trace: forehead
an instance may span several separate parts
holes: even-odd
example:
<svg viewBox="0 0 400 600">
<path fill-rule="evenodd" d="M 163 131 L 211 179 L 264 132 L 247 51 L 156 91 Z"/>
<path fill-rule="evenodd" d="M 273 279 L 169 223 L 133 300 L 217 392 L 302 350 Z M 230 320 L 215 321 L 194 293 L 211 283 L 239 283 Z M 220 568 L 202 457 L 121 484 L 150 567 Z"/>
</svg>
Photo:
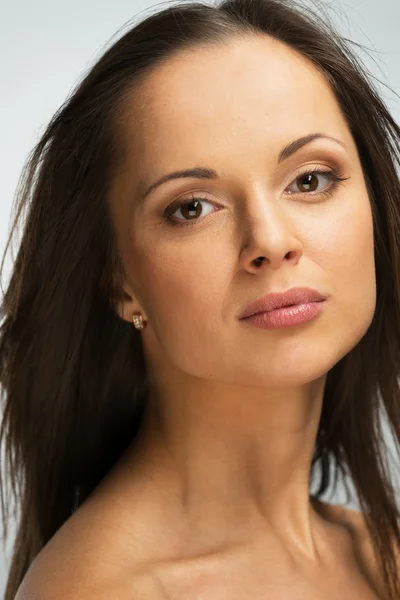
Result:
<svg viewBox="0 0 400 600">
<path fill-rule="evenodd" d="M 340 137 L 351 144 L 349 131 L 333 92 L 325 78 L 310 61 L 283 43 L 266 36 L 252 37 L 227 42 L 218 47 L 201 47 L 176 55 L 154 70 L 135 92 L 140 99 L 140 108 L 127 113 L 123 133 L 129 156 L 139 161 L 146 179 L 165 171 L 200 163 L 206 158 L 222 156 L 243 161 L 247 155 L 253 161 L 258 152 L 277 152 L 287 142 L 310 132 L 323 131 Z"/>
</svg>

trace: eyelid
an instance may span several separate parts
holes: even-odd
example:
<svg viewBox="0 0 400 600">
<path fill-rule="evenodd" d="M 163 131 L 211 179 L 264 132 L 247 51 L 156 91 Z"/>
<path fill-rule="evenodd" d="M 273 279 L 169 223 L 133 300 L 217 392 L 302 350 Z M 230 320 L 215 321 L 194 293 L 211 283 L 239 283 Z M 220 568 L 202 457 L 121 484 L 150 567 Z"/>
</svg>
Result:
<svg viewBox="0 0 400 600">
<path fill-rule="evenodd" d="M 284 184 L 283 189 L 284 190 L 299 177 L 304 173 L 310 172 L 315 172 L 319 171 L 326 172 L 328 175 L 331 171 L 336 172 L 341 175 L 339 176 L 344 176 L 344 171 L 342 167 L 338 164 L 331 164 L 331 165 L 315 162 L 309 163 L 297 168 L 294 172 L 291 173 L 290 178 L 287 179 L 287 183 Z"/>
<path fill-rule="evenodd" d="M 302 177 L 313 174 L 322 175 L 326 175 L 330 181 L 328 189 L 318 192 L 313 191 L 304 193 L 300 192 L 298 194 L 319 198 L 327 198 L 332 197 L 345 180 L 350 179 L 350 175 L 346 177 L 340 167 L 323 167 L 314 165 L 314 167 L 306 166 L 296 175 L 291 178 L 289 185 L 285 189 Z M 214 205 L 213 201 L 200 196 L 198 192 L 192 192 L 191 198 L 178 199 L 172 202 L 165 210 L 162 216 L 161 224 L 167 223 L 173 227 L 194 227 L 204 219 L 196 220 L 178 223 L 174 223 L 171 217 L 175 212 L 184 206 L 190 204 L 194 201 L 202 201 Z M 290 195 L 294 194 L 296 196 L 296 192 L 290 192 Z"/>
<path fill-rule="evenodd" d="M 320 175 L 326 175 L 330 181 L 328 189 L 318 192 L 313 191 L 304 193 L 299 192 L 300 195 L 322 198 L 331 197 L 344 181 L 351 177 L 343 177 L 343 172 L 337 168 L 321 168 L 321 166 L 315 166 L 307 168 L 307 167 L 291 179 L 292 184 L 296 182 L 302 176 L 315 174 Z M 205 202 L 214 205 L 213 201 L 201 196 L 196 192 L 192 192 L 191 198 L 176 199 L 165 210 L 162 217 L 162 223 L 167 223 L 171 221 L 172 214 L 184 206 L 190 204 L 195 201 Z M 171 225 L 177 227 L 194 226 L 203 219 L 198 219 L 191 221 L 182 220 L 181 224 L 171 223 Z M 294 194 L 296 196 L 297 192 L 290 192 L 290 195 Z"/>
<path fill-rule="evenodd" d="M 333 160 L 331 165 L 315 162 L 306 164 L 299 167 L 290 175 L 282 186 L 282 191 L 286 190 L 289 185 L 295 182 L 296 179 L 302 175 L 310 171 L 315 172 L 320 171 L 324 172 L 328 175 L 332 172 L 336 172 L 341 177 L 345 177 L 345 172 L 343 167 L 338 163 L 333 163 Z M 195 190 L 196 191 L 190 191 L 184 192 L 168 205 L 165 210 L 173 205 L 190 200 L 195 196 L 205 201 L 213 203 L 221 203 L 213 196 L 209 197 L 207 192 L 203 190 L 199 191 Z"/>
</svg>

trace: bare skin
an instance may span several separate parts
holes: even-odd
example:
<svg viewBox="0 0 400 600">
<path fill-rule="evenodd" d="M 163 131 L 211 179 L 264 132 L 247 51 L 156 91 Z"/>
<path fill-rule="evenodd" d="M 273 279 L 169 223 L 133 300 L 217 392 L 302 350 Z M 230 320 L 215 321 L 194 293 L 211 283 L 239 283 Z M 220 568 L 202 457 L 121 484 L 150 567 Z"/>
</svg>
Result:
<svg viewBox="0 0 400 600">
<path fill-rule="evenodd" d="M 384 600 L 383 588 L 367 536 L 362 513 L 310 499 L 310 505 L 318 523 L 319 564 L 294 561 L 285 548 L 281 547 L 272 536 L 259 537 L 244 544 L 233 544 L 224 548 L 204 550 L 200 556 L 183 550 L 181 542 L 173 531 L 175 523 L 168 521 L 170 515 L 154 511 L 160 500 L 151 484 L 146 483 L 146 477 L 139 476 L 134 486 L 126 485 L 128 473 L 120 463 L 90 497 L 70 518 L 43 549 L 32 566 L 16 599 L 34 598 L 39 589 L 43 599 L 64 600 L 84 594 L 85 600 L 101 600 L 112 597 L 118 600 L 197 600 L 205 598 L 212 600 L 264 600 L 271 598 L 277 600 Z M 134 506 L 128 501 L 132 497 L 136 498 Z"/>
<path fill-rule="evenodd" d="M 309 502 L 309 473 L 322 407 L 327 372 L 357 344 L 372 322 L 376 304 L 376 288 L 372 213 L 357 149 L 329 84 L 311 64 L 285 46 L 267 38 L 250 38 L 222 45 L 220 49 L 200 49 L 174 58 L 154 71 L 140 90 L 144 106 L 136 114 L 127 112 L 124 141 L 127 147 L 126 168 L 115 176 L 113 212 L 120 253 L 127 273 L 118 312 L 130 324 L 134 313 L 140 312 L 149 323 L 140 333 L 151 379 L 147 434 L 148 464 L 158 466 L 155 476 L 164 482 L 183 540 L 196 528 L 199 548 L 211 540 L 217 547 L 247 541 L 261 533 L 275 536 L 295 557 L 316 561 L 317 551 Z M 270 331 L 247 326 L 237 318 L 249 302 L 272 290 L 284 290 L 299 284 L 315 287 L 328 297 L 323 315 L 304 325 Z M 326 169 L 338 167 L 347 179 L 328 197 L 321 195 L 330 185 L 322 175 L 312 183 L 319 196 L 311 195 L 296 179 L 305 169 L 320 167 Z M 187 178 L 170 181 L 156 189 L 141 203 L 141 191 L 165 173 L 199 165 L 217 170 L 220 179 Z M 198 209 L 195 225 L 180 227 L 175 223 L 190 220 L 186 211 L 174 211 L 175 226 L 161 222 L 161 216 L 173 201 L 200 195 L 207 200 Z M 288 143 L 309 132 L 324 132 L 342 141 L 316 140 L 278 164 L 279 151 Z M 261 266 L 255 266 L 257 257 L 265 257 Z"/>
<path fill-rule="evenodd" d="M 374 316 L 376 295 L 372 212 L 356 146 L 328 82 L 305 58 L 270 38 L 251 37 L 210 49 L 201 48 L 175 57 L 155 70 L 140 90 L 141 103 L 129 109 L 121 133 L 127 151 L 126 166 L 116 175 L 111 208 L 126 278 L 117 313 L 130 324 L 138 311 L 149 323 L 140 333 L 151 380 L 151 390 L 140 458 L 131 450 L 44 551 L 49 572 L 60 573 L 58 557 L 63 556 L 63 583 L 89 581 L 94 594 L 104 589 L 121 590 L 120 599 L 262 600 L 377 599 L 370 563 L 358 552 L 362 520 L 342 518 L 309 500 L 309 472 L 320 419 L 327 373 L 363 338 Z M 302 326 L 270 331 L 246 326 L 237 317 L 250 302 L 271 291 L 283 291 L 296 285 L 314 286 L 327 296 L 326 309 L 318 318 Z M 166 173 L 198 165 L 218 171 L 218 179 L 186 178 L 167 182 L 140 202 L 144 189 Z M 175 209 L 175 226 L 162 220 L 172 201 L 201 196 L 195 226 L 179 228 L 176 223 L 190 220 L 187 210 Z M 302 182 L 302 173 L 307 169 L 338 170 L 345 179 L 330 195 L 322 195 L 331 185 L 324 175 L 312 176 L 313 196 Z M 320 131 L 340 141 L 321 139 L 307 144 L 283 161 L 277 161 L 282 148 L 302 136 Z"/>
</svg>

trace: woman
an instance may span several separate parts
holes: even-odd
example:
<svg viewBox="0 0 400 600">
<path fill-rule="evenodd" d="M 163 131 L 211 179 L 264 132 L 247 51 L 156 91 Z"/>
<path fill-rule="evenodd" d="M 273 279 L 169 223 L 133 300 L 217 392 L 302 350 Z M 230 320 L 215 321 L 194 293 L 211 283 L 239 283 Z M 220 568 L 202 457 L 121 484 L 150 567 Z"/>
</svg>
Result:
<svg viewBox="0 0 400 600">
<path fill-rule="evenodd" d="M 52 120 L 31 157 L 17 212 L 29 208 L 21 244 L 4 300 L 0 353 L 1 379 L 7 396 L 3 421 L 11 474 L 25 477 L 17 498 L 21 513 L 5 600 L 35 598 L 264 599 L 397 598 L 400 589 L 397 570 L 400 539 L 395 493 L 384 467 L 385 443 L 379 428 L 379 404 L 382 400 L 397 440 L 400 436 L 400 396 L 396 374 L 399 361 L 399 182 L 400 131 L 357 59 L 326 19 L 303 6 L 279 0 L 223 0 L 219 5 L 179 4 L 152 15 L 130 30 L 106 52 Z M 337 471 L 352 476 L 363 512 L 342 510 L 319 500 L 331 483 L 331 461 Z M 320 463 L 322 479 L 314 497 L 309 493 L 310 475 Z"/>
</svg>

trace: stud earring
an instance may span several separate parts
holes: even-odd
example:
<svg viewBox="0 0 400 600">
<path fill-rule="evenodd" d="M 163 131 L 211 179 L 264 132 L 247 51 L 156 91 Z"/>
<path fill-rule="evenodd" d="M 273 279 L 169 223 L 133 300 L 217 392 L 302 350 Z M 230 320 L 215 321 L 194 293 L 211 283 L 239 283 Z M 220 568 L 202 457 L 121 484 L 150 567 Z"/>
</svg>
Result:
<svg viewBox="0 0 400 600">
<path fill-rule="evenodd" d="M 133 315 L 132 320 L 133 318 L 133 323 L 136 329 L 140 330 L 147 326 L 147 321 L 144 321 L 141 315 L 140 314 L 138 315 Z"/>
</svg>

